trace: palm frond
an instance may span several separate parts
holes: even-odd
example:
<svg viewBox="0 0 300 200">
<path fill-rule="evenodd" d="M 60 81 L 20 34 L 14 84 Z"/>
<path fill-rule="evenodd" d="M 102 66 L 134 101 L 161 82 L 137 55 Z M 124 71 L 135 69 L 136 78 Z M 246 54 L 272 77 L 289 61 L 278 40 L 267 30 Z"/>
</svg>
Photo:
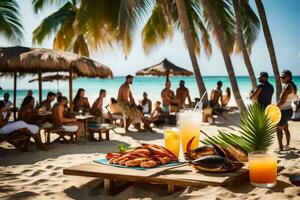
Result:
<svg viewBox="0 0 300 200">
<path fill-rule="evenodd" d="M 35 13 L 37 13 L 46 7 L 50 5 L 58 5 L 60 6 L 66 3 L 66 2 L 70 2 L 70 0 L 32 0 L 32 2 L 33 8 Z M 71 3 L 75 6 L 80 3 L 80 0 L 72 0 Z"/>
<path fill-rule="evenodd" d="M 68 21 L 72 21 L 75 16 L 76 12 L 74 9 L 73 5 L 69 2 L 68 2 L 57 11 L 44 19 L 38 27 L 34 30 L 33 35 L 33 43 L 41 44 L 45 39 L 46 37 L 51 35 L 52 34 L 57 32 L 64 22 Z"/>
<path fill-rule="evenodd" d="M 236 37 L 234 14 L 232 10 L 232 4 L 231 0 L 215 0 L 213 1 L 209 1 L 210 4 L 213 9 L 215 16 L 218 20 L 221 26 L 225 36 L 226 37 L 227 45 L 228 52 L 232 53 L 233 51 L 234 46 Z M 204 9 L 203 14 L 205 18 L 207 21 L 209 30 L 212 31 L 212 34 L 216 41 L 218 41 L 216 35 L 216 34 L 212 28 L 212 26 L 207 13 Z M 217 45 L 219 45 L 218 42 Z"/>
<path fill-rule="evenodd" d="M 263 151 L 268 149 L 272 143 L 276 129 L 276 125 L 272 124 L 270 118 L 266 114 L 264 110 L 257 103 L 252 105 L 248 106 L 247 110 L 241 115 L 240 135 L 229 133 L 219 132 L 218 136 L 207 136 L 203 141 L 204 144 L 217 144 L 224 147 L 229 146 L 227 145 L 233 146 L 247 153 L 254 151 Z"/>
<path fill-rule="evenodd" d="M 132 37 L 136 32 L 137 28 L 141 22 L 148 12 L 151 7 L 152 9 L 152 2 L 154 1 L 148 0 L 122 0 L 120 5 L 118 22 L 118 26 L 119 34 L 118 36 L 123 45 L 124 49 L 125 56 L 127 56 L 131 48 L 131 43 Z"/>
<path fill-rule="evenodd" d="M 73 46 L 74 52 L 74 53 L 78 53 L 77 54 L 89 57 L 89 49 L 87 44 L 85 40 L 83 35 L 81 33 L 76 39 L 74 43 L 74 48 Z"/>
<path fill-rule="evenodd" d="M 0 33 L 1 33 L 7 38 L 13 40 L 20 43 L 23 37 L 23 29 L 20 18 L 19 12 L 19 8 L 18 3 L 14 0 L 1 0 L 0 3 Z"/>
<path fill-rule="evenodd" d="M 258 38 L 261 27 L 260 21 L 258 17 L 255 13 L 251 7 L 248 2 L 248 0 L 240 0 L 240 6 L 242 18 L 242 22 L 243 34 L 247 49 L 249 53 L 251 53 L 252 47 L 257 38 Z"/>
<path fill-rule="evenodd" d="M 58 0 L 32 0 L 32 2 L 33 8 L 35 13 L 39 13 L 37 12 L 43 9 L 43 8 L 56 2 L 57 3 L 60 1 Z"/>
<path fill-rule="evenodd" d="M 157 45 L 158 45 L 165 41 L 165 39 L 174 37 L 173 36 L 173 29 L 172 24 L 170 24 L 167 17 L 164 12 L 164 9 L 161 4 L 156 4 L 147 22 L 142 31 L 142 43 L 145 53 L 149 53 L 151 49 Z"/>
<path fill-rule="evenodd" d="M 65 51 L 69 51 L 73 48 L 72 47 L 74 40 L 75 34 L 73 29 L 73 25 L 75 18 L 73 17 L 68 18 L 70 19 L 65 20 L 60 28 L 56 34 L 53 43 L 53 48 L 55 49 L 59 49 Z"/>
<path fill-rule="evenodd" d="M 74 25 L 80 33 L 85 33 L 85 37 L 89 42 L 89 44 L 93 46 L 93 48 L 97 49 L 102 47 L 107 44 L 111 45 L 112 42 L 117 41 L 118 31 L 118 26 L 119 12 L 121 1 L 119 0 L 110 1 L 106 0 L 81 0 L 80 6 L 76 15 L 76 19 Z"/>
</svg>

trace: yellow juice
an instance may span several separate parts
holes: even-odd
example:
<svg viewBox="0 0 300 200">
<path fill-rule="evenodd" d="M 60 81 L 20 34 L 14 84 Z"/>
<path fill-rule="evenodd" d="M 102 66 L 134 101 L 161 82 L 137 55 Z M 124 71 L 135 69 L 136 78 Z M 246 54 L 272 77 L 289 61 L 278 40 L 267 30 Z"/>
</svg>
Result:
<svg viewBox="0 0 300 200">
<path fill-rule="evenodd" d="M 259 155 L 249 156 L 249 175 L 251 183 L 262 184 L 276 183 L 277 173 L 277 159 L 275 155 L 268 155 L 264 154 L 266 155 Z"/>
<path fill-rule="evenodd" d="M 190 112 L 185 112 L 180 114 L 179 117 L 179 123 L 181 136 L 183 153 L 185 153 L 187 150 L 187 145 L 190 140 L 194 137 L 193 141 L 191 145 L 191 149 L 194 149 L 198 147 L 199 146 L 200 134 L 200 128 L 201 130 L 200 123 L 201 121 L 200 116 L 200 112 L 194 112 L 188 111 Z"/>
<path fill-rule="evenodd" d="M 166 148 L 170 151 L 175 155 L 178 157 L 179 156 L 180 144 L 180 139 L 178 131 L 177 131 L 173 129 L 166 129 L 164 130 L 164 134 L 165 148 Z"/>
</svg>

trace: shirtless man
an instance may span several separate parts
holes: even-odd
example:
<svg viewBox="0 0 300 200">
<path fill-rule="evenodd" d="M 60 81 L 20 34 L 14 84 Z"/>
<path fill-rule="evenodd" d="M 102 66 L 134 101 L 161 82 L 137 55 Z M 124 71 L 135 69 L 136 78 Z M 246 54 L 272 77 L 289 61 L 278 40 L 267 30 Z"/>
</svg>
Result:
<svg viewBox="0 0 300 200">
<path fill-rule="evenodd" d="M 221 101 L 222 97 L 222 91 L 221 89 L 222 85 L 222 81 L 218 81 L 217 83 L 217 87 L 215 88 L 211 91 L 210 102 L 212 108 L 213 108 L 217 106 L 217 108 L 220 104 L 219 101 Z"/>
<path fill-rule="evenodd" d="M 186 107 L 186 103 L 185 105 L 186 99 L 188 99 L 188 107 L 191 107 L 191 102 L 192 104 L 190 96 L 189 91 L 185 86 L 185 84 L 184 80 L 181 80 L 179 84 L 179 88 L 176 91 L 176 97 L 180 102 L 180 108 L 182 108 Z"/>
<path fill-rule="evenodd" d="M 93 104 L 91 110 L 91 114 L 94 115 L 98 116 L 102 119 L 100 120 L 103 121 L 106 119 L 110 119 L 108 113 L 104 113 L 103 110 L 103 103 L 104 99 L 106 96 L 106 90 L 102 89 L 101 89 L 99 93 L 99 96 Z"/>
<path fill-rule="evenodd" d="M 66 97 L 61 97 L 59 100 L 58 104 L 56 104 L 53 108 L 52 115 L 53 119 L 53 123 L 57 126 L 61 127 L 67 131 L 68 132 L 76 132 L 76 141 L 77 141 L 84 129 L 84 127 L 82 123 L 75 120 L 77 119 L 73 118 L 66 118 L 64 114 L 66 106 L 68 101 Z"/>
<path fill-rule="evenodd" d="M 165 88 L 161 91 L 161 95 L 163 106 L 163 108 L 164 112 L 169 113 L 170 110 L 169 109 L 171 103 L 174 98 L 175 100 L 175 95 L 173 91 L 169 88 L 171 88 L 171 83 L 170 81 L 166 81 L 165 86 Z"/>
<path fill-rule="evenodd" d="M 145 120 L 142 113 L 138 108 L 135 102 L 132 94 L 130 88 L 130 84 L 134 83 L 133 82 L 133 76 L 129 75 L 128 75 L 124 84 L 123 83 L 119 89 L 117 101 L 122 113 L 126 118 L 125 131 L 127 132 L 129 131 L 129 127 L 132 122 L 137 122 L 143 121 L 145 127 L 149 128 L 148 124 Z M 142 131 L 142 129 L 138 126 L 135 127 L 140 131 Z"/>
</svg>

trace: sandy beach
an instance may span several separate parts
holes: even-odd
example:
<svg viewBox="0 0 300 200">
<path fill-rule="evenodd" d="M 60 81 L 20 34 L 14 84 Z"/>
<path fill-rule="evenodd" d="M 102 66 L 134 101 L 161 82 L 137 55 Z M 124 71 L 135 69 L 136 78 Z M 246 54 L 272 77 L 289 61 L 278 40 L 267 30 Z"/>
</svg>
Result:
<svg viewBox="0 0 300 200">
<path fill-rule="evenodd" d="M 195 199 L 273 199 L 300 199 L 300 188 L 292 185 L 287 177 L 293 173 L 300 172 L 300 134 L 300 123 L 290 121 L 290 128 L 292 136 L 291 143 L 291 150 L 277 155 L 285 169 L 281 171 L 278 177 L 276 186 L 272 189 L 256 188 L 250 185 L 248 181 L 242 182 L 237 186 L 229 188 L 208 186 L 201 188 L 194 188 L 190 187 L 181 189 L 170 195 L 167 193 L 166 186 L 146 184 L 131 184 L 120 192 L 114 195 L 105 195 L 103 188 L 103 181 L 99 179 L 63 175 L 63 169 L 71 166 L 103 157 L 106 152 L 115 151 L 120 143 L 136 146 L 142 143 L 154 143 L 163 145 L 163 138 L 162 129 L 155 128 L 156 133 L 141 133 L 135 132 L 125 134 L 123 128 L 118 128 L 116 133 L 111 133 L 111 141 L 97 142 L 93 142 L 87 141 L 83 144 L 79 145 L 73 144 L 52 144 L 47 152 L 37 151 L 33 143 L 31 145 L 29 151 L 24 153 L 15 149 L 6 143 L 2 143 L 0 147 L 0 199 L 89 199 Z M 232 113 L 226 117 L 231 119 L 228 121 L 219 117 L 214 125 L 202 125 L 203 130 L 211 135 L 216 134 L 218 130 L 236 131 L 239 123 L 239 113 Z M 275 139 L 271 149 L 273 152 L 277 147 L 277 141 Z"/>
</svg>

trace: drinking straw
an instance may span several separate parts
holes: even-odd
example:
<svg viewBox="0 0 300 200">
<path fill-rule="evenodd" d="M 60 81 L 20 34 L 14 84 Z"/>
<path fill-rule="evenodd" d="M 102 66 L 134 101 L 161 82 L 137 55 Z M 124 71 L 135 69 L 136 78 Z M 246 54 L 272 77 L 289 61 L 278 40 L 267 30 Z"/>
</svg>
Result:
<svg viewBox="0 0 300 200">
<path fill-rule="evenodd" d="M 205 91 L 205 92 L 200 99 L 196 104 L 194 108 L 193 112 L 196 112 L 197 109 L 202 102 L 204 97 L 207 93 L 207 91 Z"/>
</svg>

